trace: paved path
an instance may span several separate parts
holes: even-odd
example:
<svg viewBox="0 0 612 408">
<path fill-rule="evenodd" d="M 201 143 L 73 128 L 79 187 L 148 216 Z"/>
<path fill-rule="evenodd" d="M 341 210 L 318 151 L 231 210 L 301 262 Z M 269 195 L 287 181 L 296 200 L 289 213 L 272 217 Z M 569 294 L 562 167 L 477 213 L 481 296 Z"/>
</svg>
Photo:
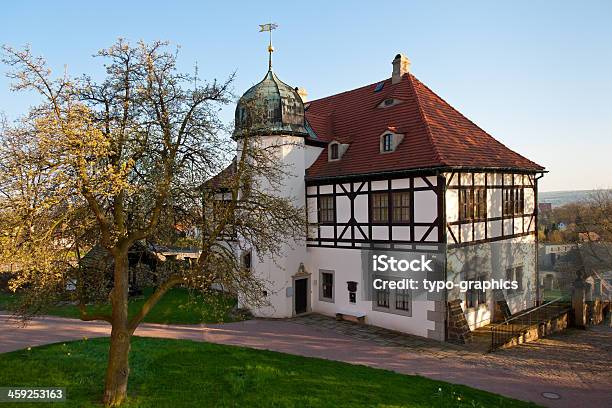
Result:
<svg viewBox="0 0 612 408">
<path fill-rule="evenodd" d="M 185 339 L 243 346 L 335 360 L 387 369 L 406 374 L 416 374 L 435 379 L 462 384 L 552 407 L 612 407 L 612 382 L 610 361 L 612 361 L 612 329 L 602 326 L 587 332 L 574 331 L 529 345 L 487 355 L 452 353 L 432 354 L 421 348 L 418 352 L 406 347 L 385 346 L 359 339 L 323 328 L 288 321 L 252 320 L 238 323 L 193 326 L 144 324 L 135 333 L 142 336 Z M 104 323 L 89 322 L 53 317 L 35 318 L 27 327 L 19 327 L 6 315 L 0 314 L 0 352 L 56 342 L 109 335 L 109 326 Z M 552 392 L 561 395 L 560 400 L 549 400 L 542 396 L 542 392 Z"/>
</svg>

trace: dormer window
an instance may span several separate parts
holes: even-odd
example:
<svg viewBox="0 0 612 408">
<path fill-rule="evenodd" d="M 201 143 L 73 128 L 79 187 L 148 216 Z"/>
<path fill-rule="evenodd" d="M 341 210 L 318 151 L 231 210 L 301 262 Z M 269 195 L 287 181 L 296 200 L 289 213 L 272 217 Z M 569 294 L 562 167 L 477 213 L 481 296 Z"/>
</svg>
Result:
<svg viewBox="0 0 612 408">
<path fill-rule="evenodd" d="M 383 136 L 383 150 L 384 152 L 388 152 L 392 151 L 392 145 L 393 135 L 391 134 L 386 134 L 384 135 Z"/>
<path fill-rule="evenodd" d="M 339 145 L 336 143 L 335 143 L 330 146 L 331 151 L 330 154 L 330 158 L 333 160 L 335 160 L 339 158 Z"/>
<path fill-rule="evenodd" d="M 398 145 L 402 142 L 404 136 L 403 134 L 395 133 L 390 129 L 389 129 L 380 136 L 380 153 L 388 153 L 392 152 L 396 150 Z"/>
<path fill-rule="evenodd" d="M 403 102 L 402 101 L 398 99 L 394 98 L 387 98 L 378 103 L 377 107 L 380 108 L 388 108 L 399 104 Z"/>
<path fill-rule="evenodd" d="M 329 143 L 328 148 L 328 161 L 335 161 L 340 160 L 348 148 L 349 145 L 347 144 L 340 143 L 336 141 L 333 141 Z"/>
</svg>

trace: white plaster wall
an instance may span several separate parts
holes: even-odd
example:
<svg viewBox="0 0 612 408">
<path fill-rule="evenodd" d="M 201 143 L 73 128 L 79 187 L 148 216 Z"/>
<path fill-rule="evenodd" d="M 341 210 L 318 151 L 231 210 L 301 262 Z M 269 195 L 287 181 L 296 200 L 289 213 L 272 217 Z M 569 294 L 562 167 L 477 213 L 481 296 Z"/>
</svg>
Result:
<svg viewBox="0 0 612 408">
<path fill-rule="evenodd" d="M 311 197 L 307 198 L 307 208 L 308 222 L 311 223 L 317 223 L 318 218 L 317 215 L 318 208 L 317 204 L 317 198 L 315 197 Z"/>
<path fill-rule="evenodd" d="M 309 247 L 307 251 L 308 255 L 307 269 L 312 279 L 312 311 L 333 317 L 339 311 L 349 311 L 362 312 L 366 314 L 366 323 L 385 328 L 426 337 L 428 329 L 435 330 L 435 323 L 427 320 L 427 310 L 434 310 L 434 302 L 423 299 L 412 299 L 412 317 L 376 311 L 372 310 L 372 301 L 364 299 L 362 254 L 360 249 L 349 249 L 317 248 Z M 319 300 L 319 269 L 334 270 L 334 303 Z M 353 304 L 349 302 L 349 296 L 347 288 L 347 281 L 358 281 L 357 303 Z"/>
<path fill-rule="evenodd" d="M 525 212 L 528 213 L 533 213 L 535 208 L 535 192 L 534 188 L 528 187 L 527 186 L 524 190 L 525 208 Z"/>
<path fill-rule="evenodd" d="M 475 222 L 474 225 L 474 240 L 476 241 L 480 240 L 485 239 L 485 222 Z"/>
<path fill-rule="evenodd" d="M 437 186 L 437 177 L 433 176 L 430 176 L 426 177 L 415 177 L 414 180 L 414 187 L 417 188 L 427 188 L 431 187 L 426 183 L 425 179 L 426 180 L 434 186 Z"/>
<path fill-rule="evenodd" d="M 355 213 L 354 213 L 356 221 L 360 223 L 364 223 L 368 222 L 368 195 L 356 195 L 354 202 L 354 209 Z"/>
<path fill-rule="evenodd" d="M 409 241 L 410 239 L 410 227 L 406 226 L 393 226 L 392 229 L 392 235 L 394 240 L 402 240 Z"/>
<path fill-rule="evenodd" d="M 336 196 L 336 216 L 337 222 L 341 223 L 345 223 L 349 221 L 350 215 L 350 199 L 346 196 Z"/>
<path fill-rule="evenodd" d="M 392 189 L 397 189 L 410 188 L 410 179 L 406 179 L 396 179 L 392 180 Z"/>
<path fill-rule="evenodd" d="M 320 186 L 319 187 L 319 193 L 322 194 L 332 194 L 333 192 L 333 185 L 322 185 Z"/>
<path fill-rule="evenodd" d="M 322 225 L 318 228 L 320 229 L 320 237 L 323 238 L 333 238 L 334 236 L 334 226 Z"/>
<path fill-rule="evenodd" d="M 268 302 L 269 306 L 251 308 L 254 316 L 273 317 L 290 317 L 293 313 L 292 297 L 287 297 L 286 289 L 292 285 L 292 276 L 298 272 L 300 264 L 306 259 L 306 246 L 304 241 L 284 244 L 281 250 L 283 256 L 275 262 L 267 256 L 261 256 L 253 251 L 253 270 L 255 274 L 267 282 Z M 274 190 L 274 194 L 290 198 L 296 207 L 302 208 L 306 207 L 304 179 L 307 149 L 304 144 L 304 139 L 300 137 L 286 136 L 262 136 L 257 140 L 265 146 L 275 146 L 277 156 L 284 166 L 288 174 L 284 178 L 280 191 Z M 262 189 L 271 188 L 265 180 L 259 180 Z"/>
<path fill-rule="evenodd" d="M 454 176 L 453 173 L 444 173 L 444 177 L 447 184 L 447 185 L 452 186 L 456 186 L 458 183 L 458 178 L 456 174 Z"/>
<path fill-rule="evenodd" d="M 388 228 L 387 226 L 373 226 L 372 229 L 372 239 L 375 240 L 387 240 L 389 239 Z"/>
<path fill-rule="evenodd" d="M 437 201 L 437 196 L 435 192 L 431 190 L 426 190 L 422 191 L 414 191 L 414 222 L 425 222 L 432 223 L 437 217 L 438 208 Z"/>
<path fill-rule="evenodd" d="M 503 220 L 503 234 L 506 235 L 511 235 L 513 234 L 513 230 L 512 219 L 508 218 Z"/>
<path fill-rule="evenodd" d="M 475 173 L 474 176 L 474 185 L 479 186 L 483 186 L 485 185 L 485 181 L 486 175 L 485 173 Z"/>
<path fill-rule="evenodd" d="M 446 190 L 445 196 L 446 208 L 446 218 L 447 222 L 454 222 L 458 220 L 458 210 L 459 212 L 458 203 L 458 190 Z"/>
<path fill-rule="evenodd" d="M 516 313 L 534 305 L 536 288 L 535 273 L 535 236 L 525 236 L 486 244 L 480 244 L 468 247 L 452 249 L 448 251 L 447 262 L 447 279 L 457 283 L 470 277 L 474 278 L 487 272 L 487 279 L 505 279 L 507 268 L 523 266 L 523 291 L 516 293 L 504 293 L 505 297 L 512 313 Z M 487 304 L 467 309 L 465 302 L 465 293 L 460 293 L 457 289 L 448 293 L 449 300 L 459 298 L 462 302 L 465 315 L 471 330 L 490 323 L 495 301 L 492 290 L 487 292 Z"/>
<path fill-rule="evenodd" d="M 488 221 L 488 232 L 489 236 L 493 237 L 497 237 L 501 236 L 502 232 L 502 222 L 501 220 L 498 220 L 494 221 Z"/>
<path fill-rule="evenodd" d="M 372 181 L 371 184 L 371 189 L 374 190 L 386 190 L 388 187 L 388 181 L 386 180 L 380 180 L 378 181 Z"/>
<path fill-rule="evenodd" d="M 495 189 L 488 189 L 487 194 L 487 212 L 488 218 L 501 217 L 502 215 L 502 188 L 497 188 Z"/>
</svg>

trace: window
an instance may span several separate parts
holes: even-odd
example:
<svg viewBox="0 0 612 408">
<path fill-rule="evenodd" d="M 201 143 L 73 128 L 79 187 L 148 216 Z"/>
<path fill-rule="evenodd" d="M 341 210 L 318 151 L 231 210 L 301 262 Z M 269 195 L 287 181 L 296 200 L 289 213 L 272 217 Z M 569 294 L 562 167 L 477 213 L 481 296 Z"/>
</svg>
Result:
<svg viewBox="0 0 612 408">
<path fill-rule="evenodd" d="M 515 280 L 517 281 L 518 287 L 516 291 L 520 293 L 523 289 L 523 267 L 521 266 L 515 268 Z"/>
<path fill-rule="evenodd" d="M 487 216 L 487 198 L 486 189 L 482 188 L 474 188 L 474 219 L 479 220 L 485 220 Z"/>
<path fill-rule="evenodd" d="M 390 216 L 393 223 L 406 223 L 410 222 L 410 192 L 391 192 L 391 202 L 389 202 L 389 193 L 387 192 L 373 193 L 371 197 L 371 205 L 372 223 L 388 223 Z"/>
<path fill-rule="evenodd" d="M 472 220 L 473 216 L 474 200 L 473 193 L 474 193 L 473 189 L 469 188 L 463 188 L 459 190 L 459 217 L 460 221 L 468 220 Z"/>
<path fill-rule="evenodd" d="M 487 215 L 487 198 L 486 189 L 478 187 L 477 188 L 469 187 L 467 188 L 463 188 L 459 190 L 459 215 L 460 221 L 485 220 Z"/>
<path fill-rule="evenodd" d="M 523 214 L 524 212 L 524 189 L 522 188 L 515 188 L 515 214 Z"/>
<path fill-rule="evenodd" d="M 246 252 L 245 252 L 242 257 L 242 262 L 243 266 L 246 270 L 250 270 L 252 265 L 252 256 L 250 251 Z"/>
<path fill-rule="evenodd" d="M 335 215 L 334 196 L 320 196 L 318 200 L 319 206 L 319 223 L 333 223 L 335 220 Z"/>
<path fill-rule="evenodd" d="M 376 193 L 372 194 L 372 222 L 377 223 L 387 223 L 389 219 L 388 214 L 389 205 L 388 200 L 388 193 L 384 192 L 385 193 Z"/>
<path fill-rule="evenodd" d="M 410 301 L 410 291 L 407 289 L 397 289 L 395 293 L 395 309 L 403 311 L 409 311 L 411 302 Z"/>
<path fill-rule="evenodd" d="M 331 148 L 330 157 L 333 161 L 334 160 L 339 158 L 339 147 L 337 143 L 335 143 L 331 145 L 330 150 Z"/>
<path fill-rule="evenodd" d="M 386 288 L 376 290 L 376 306 L 382 308 L 386 308 L 388 309 L 390 305 L 390 290 L 387 286 Z"/>
<path fill-rule="evenodd" d="M 486 291 L 479 289 L 471 288 L 466 291 L 466 308 L 474 308 L 480 306 L 478 305 L 486 304 Z M 478 281 L 482 282 L 486 280 L 486 276 L 481 276 L 472 281 Z"/>
<path fill-rule="evenodd" d="M 402 315 L 407 316 L 411 316 L 412 298 L 412 294 L 410 289 L 390 289 L 387 285 L 382 289 L 374 289 L 373 292 L 372 306 L 373 310 L 377 310 L 382 312 Z M 398 281 L 401 279 L 388 276 L 382 277 L 379 276 L 374 278 L 380 278 L 387 281 Z"/>
<path fill-rule="evenodd" d="M 512 289 L 508 289 L 507 292 L 509 294 L 517 293 L 523 290 L 523 266 L 519 266 L 515 267 L 506 269 L 506 280 L 511 282 L 516 280 L 517 284 L 517 290 Z"/>
<path fill-rule="evenodd" d="M 392 203 L 392 216 L 393 222 L 398 223 L 410 222 L 410 196 L 409 192 L 393 192 L 392 195 L 393 202 Z"/>
<path fill-rule="evenodd" d="M 320 300 L 334 303 L 334 271 L 328 271 L 320 270 L 320 287 L 319 296 Z"/>
<path fill-rule="evenodd" d="M 392 151 L 392 141 L 393 135 L 391 134 L 386 134 L 384 135 L 383 136 L 383 150 L 384 152 L 388 152 Z"/>
<path fill-rule="evenodd" d="M 524 189 L 521 187 L 505 187 L 503 190 L 503 204 L 502 202 L 503 210 L 503 215 L 506 216 L 520 215 L 524 213 Z"/>
</svg>

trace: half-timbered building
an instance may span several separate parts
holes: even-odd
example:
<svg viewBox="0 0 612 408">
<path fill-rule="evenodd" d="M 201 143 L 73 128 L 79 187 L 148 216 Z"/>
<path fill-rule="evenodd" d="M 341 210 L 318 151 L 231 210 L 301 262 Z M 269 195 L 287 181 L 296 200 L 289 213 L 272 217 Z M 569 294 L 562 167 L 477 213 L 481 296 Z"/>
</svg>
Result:
<svg viewBox="0 0 612 408">
<path fill-rule="evenodd" d="M 452 107 L 410 73 L 410 62 L 404 55 L 396 55 L 390 78 L 355 89 L 313 101 L 305 101 L 298 91 L 279 80 L 271 68 L 264 79 L 246 92 L 236 108 L 236 135 L 248 115 L 246 104 L 255 101 L 267 107 L 269 131 L 265 137 L 291 140 L 291 147 L 284 149 L 280 156 L 295 177 L 287 177 L 283 194 L 295 198 L 295 204 L 306 209 L 309 226 L 303 243 L 288 243 L 284 259 L 274 262 L 249 254 L 250 266 L 272 284 L 266 294 L 270 305 L 252 310 L 256 316 L 288 317 L 310 312 L 334 316 L 353 316 L 369 324 L 442 340 L 448 337 L 448 305 L 451 300 L 459 301 L 470 329 L 492 322 L 501 297 L 511 313 L 530 307 L 537 298 L 535 242 L 537 238 L 537 184 L 544 168 L 503 145 Z M 488 278 L 493 274 L 521 282 L 518 289 L 499 293 L 446 291 L 430 294 L 418 300 L 409 291 L 370 291 L 363 271 L 368 271 L 372 250 L 407 252 L 444 251 L 443 273 L 446 280 L 474 280 Z M 486 245 L 485 254 L 467 255 L 460 251 Z M 528 250 L 515 251 L 515 244 Z M 478 263 L 487 262 L 487 269 Z"/>
</svg>

